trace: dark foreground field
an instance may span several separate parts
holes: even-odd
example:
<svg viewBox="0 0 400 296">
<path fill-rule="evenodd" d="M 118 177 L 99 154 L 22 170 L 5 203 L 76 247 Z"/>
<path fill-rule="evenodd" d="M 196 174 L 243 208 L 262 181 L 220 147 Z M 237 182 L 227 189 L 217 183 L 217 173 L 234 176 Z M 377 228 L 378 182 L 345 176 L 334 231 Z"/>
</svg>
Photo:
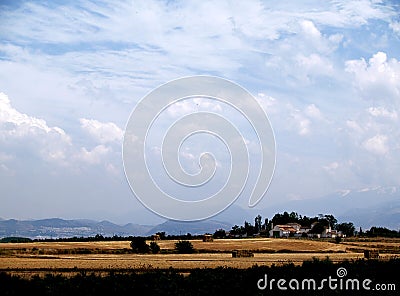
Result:
<svg viewBox="0 0 400 296">
<path fill-rule="evenodd" d="M 278 266 L 256 266 L 246 269 L 238 269 L 226 267 L 199 269 L 193 269 L 186 273 L 173 269 L 153 269 L 138 271 L 110 271 L 103 274 L 95 274 L 90 271 L 81 271 L 72 277 L 54 273 L 43 276 L 26 277 L 4 272 L 0 272 L 0 295 L 7 295 L 209 295 L 355 295 L 399 295 L 400 284 L 399 280 L 400 260 L 396 259 L 382 261 L 376 260 L 365 260 L 347 261 L 336 263 L 326 260 L 315 259 L 311 261 L 306 261 L 301 265 L 290 264 Z"/>
</svg>

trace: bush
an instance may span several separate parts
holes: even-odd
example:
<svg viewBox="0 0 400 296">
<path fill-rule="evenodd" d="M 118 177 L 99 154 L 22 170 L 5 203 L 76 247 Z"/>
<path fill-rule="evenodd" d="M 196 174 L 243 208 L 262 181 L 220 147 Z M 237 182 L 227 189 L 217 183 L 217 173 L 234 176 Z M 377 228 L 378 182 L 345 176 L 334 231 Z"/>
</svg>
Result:
<svg viewBox="0 0 400 296">
<path fill-rule="evenodd" d="M 134 253 L 147 253 L 151 250 L 150 249 L 149 245 L 146 244 L 145 238 L 141 237 L 134 237 L 130 245 Z"/>
<path fill-rule="evenodd" d="M 179 242 L 175 243 L 175 249 L 178 253 L 183 254 L 187 254 L 194 253 L 194 248 L 191 242 L 187 241 L 177 241 Z"/>
<path fill-rule="evenodd" d="M 342 240 L 342 238 L 338 236 L 336 236 L 335 239 L 335 243 L 339 244 Z"/>
<path fill-rule="evenodd" d="M 158 244 L 157 243 L 153 241 L 153 242 L 150 243 L 150 251 L 154 254 L 158 253 L 160 252 L 160 248 Z"/>
</svg>

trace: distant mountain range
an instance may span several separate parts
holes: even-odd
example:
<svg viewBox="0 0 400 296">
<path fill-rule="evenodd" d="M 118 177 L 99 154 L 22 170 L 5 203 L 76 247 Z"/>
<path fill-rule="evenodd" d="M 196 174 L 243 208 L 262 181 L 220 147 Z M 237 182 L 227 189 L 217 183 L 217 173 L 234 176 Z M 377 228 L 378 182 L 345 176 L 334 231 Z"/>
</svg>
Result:
<svg viewBox="0 0 400 296">
<path fill-rule="evenodd" d="M 0 220 L 0 237 L 19 236 L 33 238 L 53 238 L 81 236 L 87 237 L 90 236 L 95 236 L 96 234 L 100 234 L 104 236 L 110 236 L 117 235 L 121 236 L 138 235 L 144 235 L 155 226 L 147 225 L 140 225 L 130 223 L 122 226 L 106 221 L 78 220 L 65 220 L 57 218 L 51 218 L 53 219 L 31 220 L 20 221 L 15 219 L 5 220 Z"/>
<path fill-rule="evenodd" d="M 194 234 L 212 233 L 219 228 L 230 230 L 234 224 L 243 225 L 244 221 L 254 222 L 254 217 L 260 214 L 265 218 L 272 218 L 275 213 L 289 212 L 294 211 L 301 215 L 314 216 L 318 214 L 333 214 L 341 222 L 353 222 L 356 227 L 368 229 L 372 226 L 381 226 L 396 230 L 400 230 L 400 187 L 376 187 L 353 190 L 342 190 L 321 198 L 300 200 L 289 200 L 272 204 L 268 207 L 261 209 L 257 208 L 245 209 L 237 205 L 233 205 L 210 220 L 195 222 L 183 222 L 167 221 L 157 225 L 143 225 L 130 223 L 122 225 L 115 224 L 108 221 L 78 220 L 66 220 L 55 218 L 49 219 L 20 221 L 13 219 L 5 220 L 0 217 L 0 237 L 15 236 L 34 238 L 51 238 L 81 236 L 94 236 L 98 234 L 109 236 L 149 235 L 163 231 L 171 235 L 176 235 L 189 233 Z"/>
<path fill-rule="evenodd" d="M 5 220 L 0 218 L 0 238 L 12 236 L 34 238 L 51 238 L 82 237 L 94 236 L 98 234 L 109 237 L 114 235 L 123 236 L 145 236 L 164 231 L 166 234 L 173 235 L 185 234 L 189 233 L 194 234 L 212 233 L 216 230 L 222 228 L 228 230 L 233 226 L 228 223 L 215 221 L 185 222 L 181 222 L 167 221 L 158 225 L 142 225 L 129 223 L 125 225 L 120 225 L 112 223 L 108 221 L 103 221 L 99 222 L 91 220 L 67 220 L 56 218 L 50 219 L 20 221 L 13 219 Z"/>
</svg>

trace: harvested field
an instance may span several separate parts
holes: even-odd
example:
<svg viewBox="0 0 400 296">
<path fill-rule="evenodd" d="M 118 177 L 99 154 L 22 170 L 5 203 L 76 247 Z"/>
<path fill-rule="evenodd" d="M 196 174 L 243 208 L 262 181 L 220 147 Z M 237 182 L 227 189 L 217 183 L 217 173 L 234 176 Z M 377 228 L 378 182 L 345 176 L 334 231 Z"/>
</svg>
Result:
<svg viewBox="0 0 400 296">
<path fill-rule="evenodd" d="M 218 239 L 211 242 L 203 242 L 200 240 L 195 240 L 191 241 L 196 250 L 203 250 L 213 252 L 230 252 L 233 250 L 251 250 L 255 252 L 264 252 L 268 253 L 283 252 L 344 252 L 346 248 L 342 245 L 324 241 L 317 241 L 301 239 L 290 239 L 258 238 L 253 238 L 251 239 Z M 170 241 L 166 240 L 158 242 L 162 250 L 163 249 L 173 249 L 176 241 Z"/>
<path fill-rule="evenodd" d="M 400 254 L 400 239 L 385 239 L 380 241 L 372 240 L 367 240 L 363 239 L 361 240 L 353 240 L 346 242 L 342 243 L 350 250 L 366 250 L 375 249 L 382 253 L 389 253 Z"/>
<path fill-rule="evenodd" d="M 90 271 L 125 270 L 145 270 L 154 268 L 167 269 L 171 267 L 182 270 L 189 270 L 195 268 L 214 268 L 220 266 L 239 268 L 247 268 L 256 265 L 281 265 L 287 263 L 301 264 L 305 260 L 312 260 L 313 258 L 324 259 L 328 257 L 331 261 L 338 262 L 346 260 L 354 260 L 363 258 L 362 249 L 380 244 L 390 249 L 398 246 L 397 241 L 383 242 L 348 242 L 337 244 L 322 240 L 256 238 L 252 239 L 224 239 L 207 242 L 200 240 L 190 240 L 198 253 L 190 254 L 174 254 L 173 250 L 177 241 L 171 240 L 157 241 L 162 250 L 167 251 L 163 254 L 130 254 L 130 241 L 112 242 L 45 242 L 23 243 L 8 243 L 0 244 L 0 271 L 36 273 L 34 272 L 76 272 L 80 270 Z M 240 258 L 232 258 L 232 250 L 248 250 L 254 252 L 254 257 Z M 381 259 L 397 257 L 395 252 L 381 254 Z M 71 250 L 84 250 L 95 251 L 92 253 L 70 253 Z M 117 253 L 125 249 L 127 253 Z M 352 246 L 357 251 L 351 251 Z"/>
<path fill-rule="evenodd" d="M 201 240 L 190 240 L 196 250 L 200 250 L 203 252 L 230 252 L 233 250 L 251 250 L 255 252 L 265 252 L 269 253 L 280 252 L 344 252 L 347 248 L 343 245 L 325 241 L 298 239 L 251 238 L 253 239 L 217 239 L 212 242 L 204 242 Z M 130 249 L 130 241 L 117 241 L 115 242 L 45 242 L 23 243 L 8 243 L 0 244 L 0 251 L 14 250 L 15 251 L 28 252 L 32 250 L 41 250 L 46 254 L 56 254 L 58 250 L 81 250 L 85 249 L 90 250 L 113 250 Z M 168 250 L 174 250 L 177 240 L 163 240 L 157 242 L 161 249 Z"/>
<path fill-rule="evenodd" d="M 321 259 L 325 259 L 328 255 L 319 253 L 298 254 L 294 253 L 284 254 L 280 253 L 272 254 L 254 254 L 254 257 L 240 258 L 232 258 L 231 254 L 224 254 L 170 254 L 140 255 L 136 254 L 114 255 L 93 255 L 53 256 L 0 257 L 0 270 L 48 270 L 72 269 L 95 270 L 112 269 L 116 270 L 121 269 L 145 269 L 154 268 L 167 269 L 171 267 L 178 269 L 209 268 L 214 268 L 219 266 L 223 266 L 239 268 L 247 268 L 256 265 L 278 265 L 290 262 L 296 264 L 300 264 L 305 260 L 312 260 L 313 257 Z M 362 258 L 364 254 L 352 253 L 337 253 L 333 254 L 329 254 L 329 259 L 333 261 L 341 261 Z"/>
</svg>

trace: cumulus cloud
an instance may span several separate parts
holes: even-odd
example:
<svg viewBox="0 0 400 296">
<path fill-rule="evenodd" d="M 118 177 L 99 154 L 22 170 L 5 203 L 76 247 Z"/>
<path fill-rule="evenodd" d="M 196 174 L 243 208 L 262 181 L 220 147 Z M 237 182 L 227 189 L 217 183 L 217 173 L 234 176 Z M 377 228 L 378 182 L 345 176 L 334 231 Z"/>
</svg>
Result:
<svg viewBox="0 0 400 296">
<path fill-rule="evenodd" d="M 385 108 L 381 106 L 382 107 L 372 107 L 368 108 L 368 113 L 375 117 L 380 117 L 387 118 L 393 120 L 397 120 L 398 116 L 397 112 L 395 110 L 391 111 L 390 111 Z"/>
<path fill-rule="evenodd" d="M 307 106 L 305 110 L 305 114 L 312 118 L 317 119 L 323 119 L 323 118 L 322 114 L 318 107 L 315 106 L 315 104 L 311 104 Z"/>
<path fill-rule="evenodd" d="M 317 127 L 319 126 L 314 125 L 317 121 L 320 126 L 324 121 L 325 123 L 324 117 L 322 113 L 318 107 L 314 104 L 310 104 L 304 107 L 302 110 L 295 108 L 290 104 L 287 105 L 287 107 L 290 111 L 290 115 L 289 119 L 293 122 L 296 129 L 299 135 L 303 136 L 308 135 L 312 132 L 313 126 Z"/>
<path fill-rule="evenodd" d="M 382 135 L 378 134 L 378 135 L 368 139 L 363 143 L 363 147 L 368 151 L 379 155 L 383 155 L 387 153 L 389 149 L 387 145 L 387 142 L 388 138 L 386 135 Z"/>
<path fill-rule="evenodd" d="M 77 146 L 72 140 L 71 136 L 66 133 L 61 127 L 50 127 L 44 119 L 34 117 L 20 112 L 13 107 L 7 95 L 0 92 L 0 163 L 3 163 L 3 171 L 7 168 L 6 163 L 32 155 L 40 161 L 46 161 L 73 168 L 83 163 L 94 165 L 107 160 L 107 156 L 113 150 L 105 145 L 108 143 L 121 141 L 123 133 L 113 122 L 103 123 L 96 120 L 80 119 L 82 127 L 96 141 L 102 143 L 91 149 Z"/>
<path fill-rule="evenodd" d="M 310 121 L 307 119 L 300 116 L 294 116 L 295 120 L 297 120 L 298 124 L 298 131 L 299 135 L 306 135 L 310 133 Z"/>
<path fill-rule="evenodd" d="M 103 145 L 98 145 L 91 150 L 87 150 L 85 147 L 81 148 L 81 152 L 76 155 L 76 158 L 90 164 L 99 164 L 108 153 L 110 152 L 110 148 Z"/>
<path fill-rule="evenodd" d="M 364 130 L 363 129 L 360 125 L 360 124 L 353 120 L 347 120 L 346 122 L 346 126 L 351 130 L 357 133 L 357 134 L 361 134 Z"/>
<path fill-rule="evenodd" d="M 302 20 L 300 24 L 303 31 L 304 31 L 306 35 L 311 36 L 309 37 L 314 38 L 318 39 L 321 38 L 321 33 L 315 26 L 313 22 L 308 20 L 304 20 L 303 22 Z"/>
<path fill-rule="evenodd" d="M 345 62 L 346 71 L 352 73 L 355 78 L 355 86 L 364 98 L 374 100 L 381 100 L 386 102 L 397 103 L 399 106 L 400 88 L 400 61 L 394 58 L 388 60 L 386 52 L 377 52 L 367 61 L 363 58 L 359 60 L 350 60 Z"/>
<path fill-rule="evenodd" d="M 389 25 L 389 26 L 393 31 L 394 32 L 398 34 L 400 34 L 400 22 L 391 22 Z"/>
<path fill-rule="evenodd" d="M 52 161 L 58 161 L 62 164 L 66 158 L 66 154 L 71 146 L 71 138 L 66 134 L 64 130 L 58 127 L 49 127 L 45 120 L 24 114 L 13 108 L 9 99 L 4 93 L 0 93 L 0 140 L 3 144 L 3 147 L 10 149 L 10 153 L 14 153 L 12 148 L 18 143 L 20 149 L 32 149 L 36 155 L 45 160 Z"/>
<path fill-rule="evenodd" d="M 80 121 L 82 129 L 84 130 L 92 137 L 97 141 L 103 144 L 116 141 L 118 142 L 122 140 L 123 136 L 123 131 L 115 123 L 109 122 L 103 123 L 97 120 L 81 118 Z"/>
</svg>

